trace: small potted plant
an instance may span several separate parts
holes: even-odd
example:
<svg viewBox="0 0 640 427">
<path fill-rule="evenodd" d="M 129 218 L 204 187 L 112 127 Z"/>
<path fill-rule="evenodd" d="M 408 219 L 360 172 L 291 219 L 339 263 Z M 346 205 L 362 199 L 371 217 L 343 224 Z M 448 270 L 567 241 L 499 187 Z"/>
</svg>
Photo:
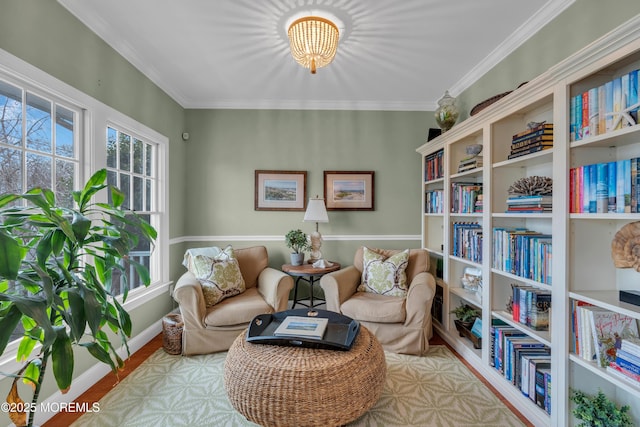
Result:
<svg viewBox="0 0 640 427">
<path fill-rule="evenodd" d="M 310 246 L 306 233 L 299 229 L 291 230 L 285 235 L 285 242 L 287 246 L 293 251 L 291 254 L 291 264 L 295 266 L 303 265 L 302 264 L 304 261 L 304 251 L 308 250 Z"/>
<path fill-rule="evenodd" d="M 631 408 L 627 405 L 619 407 L 604 394 L 600 389 L 596 395 L 590 395 L 578 390 L 571 389 L 570 400 L 576 405 L 572 412 L 582 423 L 577 427 L 630 427 L 634 425 L 628 412 Z"/>
<path fill-rule="evenodd" d="M 456 316 L 455 322 L 458 329 L 462 327 L 468 330 L 472 328 L 475 319 L 481 316 L 481 312 L 477 309 L 467 304 L 462 303 L 453 310 L 449 311 Z"/>
</svg>

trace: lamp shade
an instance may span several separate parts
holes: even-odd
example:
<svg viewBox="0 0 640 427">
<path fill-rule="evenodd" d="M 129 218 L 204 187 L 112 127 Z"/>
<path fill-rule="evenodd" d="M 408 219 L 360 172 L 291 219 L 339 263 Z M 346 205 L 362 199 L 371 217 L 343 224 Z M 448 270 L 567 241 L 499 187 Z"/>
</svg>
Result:
<svg viewBox="0 0 640 427">
<path fill-rule="evenodd" d="M 324 199 L 320 198 L 310 198 L 307 207 L 303 221 L 308 222 L 329 222 L 327 211 L 325 206 Z"/>
</svg>

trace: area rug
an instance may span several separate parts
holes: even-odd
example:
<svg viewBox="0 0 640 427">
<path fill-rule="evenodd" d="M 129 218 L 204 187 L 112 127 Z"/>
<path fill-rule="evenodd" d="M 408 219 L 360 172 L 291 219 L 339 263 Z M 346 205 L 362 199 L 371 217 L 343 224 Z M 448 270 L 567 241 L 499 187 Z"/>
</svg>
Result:
<svg viewBox="0 0 640 427">
<path fill-rule="evenodd" d="M 101 399 L 99 412 L 85 413 L 72 426 L 112 427 L 217 426 L 255 426 L 233 408 L 227 398 L 223 384 L 223 368 L 226 352 L 199 356 L 185 357 L 168 355 L 161 348 Z M 372 409 L 349 425 L 365 427 L 448 426 L 523 426 L 519 419 L 445 346 L 431 346 L 427 356 L 421 357 L 385 353 L 388 370 L 385 387 L 381 398 Z"/>
</svg>

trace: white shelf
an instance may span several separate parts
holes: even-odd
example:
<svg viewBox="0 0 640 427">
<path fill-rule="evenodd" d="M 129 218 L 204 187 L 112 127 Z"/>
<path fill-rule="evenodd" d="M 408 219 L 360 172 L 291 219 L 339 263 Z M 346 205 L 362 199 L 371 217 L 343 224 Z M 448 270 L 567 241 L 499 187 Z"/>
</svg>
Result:
<svg viewBox="0 0 640 427">
<path fill-rule="evenodd" d="M 569 297 L 575 300 L 579 300 L 613 311 L 629 316 L 640 319 L 640 306 L 638 306 L 624 302 L 619 301 L 619 291 L 583 291 L 577 290 L 569 293 Z"/>
<path fill-rule="evenodd" d="M 640 319 L 640 306 L 619 302 L 618 289 L 639 288 L 640 275 L 632 269 L 616 269 L 611 259 L 611 241 L 618 230 L 627 223 L 640 220 L 640 213 L 569 213 L 570 168 L 601 162 L 608 162 L 640 156 L 640 124 L 574 142 L 570 141 L 570 113 L 573 97 L 640 67 L 640 14 L 626 23 L 540 75 L 479 114 L 466 120 L 417 150 L 423 156 L 440 149 L 444 149 L 444 179 L 436 181 L 444 191 L 444 212 L 441 217 L 423 217 L 423 247 L 442 243 L 443 281 L 456 287 L 443 286 L 443 312 L 448 313 L 458 301 L 465 301 L 483 310 L 483 335 L 489 335 L 491 318 L 499 319 L 551 348 L 551 372 L 553 380 L 550 415 L 526 398 L 491 366 L 491 347 L 485 344 L 481 352 L 471 349 L 472 345 L 466 338 L 460 338 L 450 317 L 437 327 L 440 334 L 473 366 L 537 426 L 572 426 L 569 390 L 577 386 L 589 392 L 600 387 L 633 407 L 640 407 L 640 387 L 570 353 L 568 336 L 573 327 L 569 308 L 572 298 Z M 521 226 L 553 235 L 552 286 L 493 268 L 493 227 Z M 538 331 L 514 321 L 511 314 L 503 310 L 512 294 L 512 283 L 529 285 L 552 293 L 551 322 L 550 331 Z M 553 181 L 553 211 L 542 213 L 506 212 L 509 186 L 518 179 L 531 176 L 549 176 Z M 509 160 L 510 143 L 514 135 L 526 129 L 529 122 L 554 123 L 554 147 Z M 479 222 L 483 235 L 481 264 L 452 255 L 453 224 L 455 220 Z M 462 214 L 451 213 L 451 183 L 466 181 L 475 182 L 483 186 L 483 212 Z M 483 144 L 484 167 L 458 173 L 457 168 L 468 144 Z M 468 266 L 482 271 L 483 285 L 481 297 L 460 287 L 460 277 Z M 632 410 L 635 424 L 640 425 L 640 412 Z"/>
<path fill-rule="evenodd" d="M 524 333 L 534 338 L 550 348 L 552 347 L 551 340 L 550 331 L 543 331 L 535 330 L 513 320 L 511 313 L 504 311 L 492 311 L 492 315 Z"/>
<path fill-rule="evenodd" d="M 463 288 L 454 287 L 450 287 L 449 290 L 451 293 L 456 295 L 467 302 L 477 307 L 482 307 L 482 302 L 477 293 L 477 292 L 470 291 Z"/>
</svg>

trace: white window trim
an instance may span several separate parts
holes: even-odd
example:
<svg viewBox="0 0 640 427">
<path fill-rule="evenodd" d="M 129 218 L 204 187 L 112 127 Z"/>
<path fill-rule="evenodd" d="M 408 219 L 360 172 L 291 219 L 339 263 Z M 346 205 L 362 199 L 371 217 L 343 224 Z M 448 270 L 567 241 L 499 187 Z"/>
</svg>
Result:
<svg viewBox="0 0 640 427">
<path fill-rule="evenodd" d="M 100 150 L 105 150 L 106 129 L 109 124 L 129 129 L 147 140 L 158 144 L 157 155 L 157 192 L 156 209 L 160 214 L 162 226 L 157 230 L 158 235 L 155 244 L 156 248 L 164 248 L 160 256 L 159 277 L 147 287 L 132 290 L 124 306 L 128 311 L 142 305 L 141 301 L 165 291 L 169 285 L 169 193 L 169 167 L 168 162 L 169 138 L 129 117 L 2 49 L 0 49 L 0 72 L 23 82 L 25 86 L 48 93 L 69 104 L 79 106 L 84 112 L 83 117 L 79 117 L 83 134 L 79 148 L 80 163 L 79 172 L 80 185 L 90 177 L 100 156 Z M 19 341 L 8 344 L 0 360 L 0 370 L 4 372 L 15 372 L 21 366 L 14 360 Z M 105 152 L 102 158 L 106 158 Z"/>
</svg>

